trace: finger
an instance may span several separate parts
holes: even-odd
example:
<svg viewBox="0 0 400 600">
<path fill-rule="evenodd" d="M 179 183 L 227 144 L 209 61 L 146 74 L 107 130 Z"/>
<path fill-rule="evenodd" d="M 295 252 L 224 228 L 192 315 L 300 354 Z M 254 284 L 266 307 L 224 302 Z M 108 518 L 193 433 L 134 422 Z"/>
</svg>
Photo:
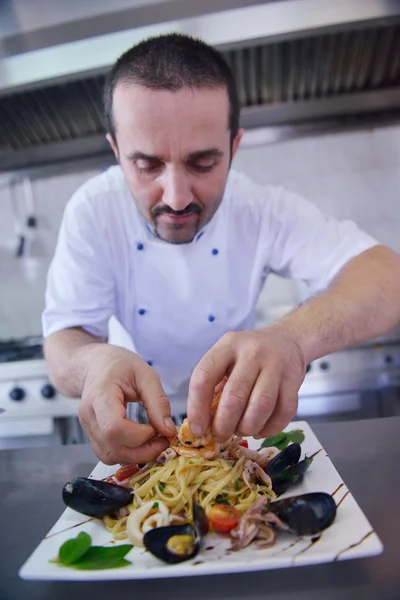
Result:
<svg viewBox="0 0 400 600">
<path fill-rule="evenodd" d="M 99 427 L 93 410 L 89 409 L 81 420 L 87 434 L 94 450 L 99 459 L 105 464 L 130 463 L 144 463 L 152 461 L 164 450 L 168 447 L 169 442 L 166 437 L 158 436 L 154 436 L 147 442 L 138 448 L 133 448 L 113 443 L 106 442 Z M 92 415 L 88 414 L 92 411 Z"/>
<path fill-rule="evenodd" d="M 269 365 L 267 369 L 263 369 L 259 375 L 252 390 L 246 409 L 236 430 L 243 436 L 253 436 L 257 434 L 273 413 L 278 399 L 281 377 L 278 371 L 273 365 Z"/>
<path fill-rule="evenodd" d="M 187 411 L 189 426 L 194 435 L 201 435 L 209 427 L 211 418 L 211 405 L 213 398 L 215 388 L 221 381 L 228 372 L 234 361 L 234 356 L 233 349 L 228 347 L 225 343 L 216 342 L 218 343 L 206 353 L 196 366 L 192 374 L 189 385 Z"/>
<path fill-rule="evenodd" d="M 234 367 L 225 386 L 215 414 L 212 423 L 212 432 L 217 441 L 225 441 L 234 434 L 241 420 L 259 373 L 259 368 L 255 361 L 249 363 L 242 358 Z"/>
<path fill-rule="evenodd" d="M 126 414 L 124 394 L 120 387 L 111 383 L 105 387 L 102 393 L 98 395 L 92 405 L 97 423 L 103 440 L 110 445 L 125 445 L 131 448 L 136 448 L 143 445 L 157 433 L 151 425 L 139 424 L 126 418 Z"/>
<path fill-rule="evenodd" d="M 104 464 L 112 465 L 119 463 L 124 463 L 129 464 L 153 462 L 159 454 L 167 448 L 169 444 L 169 442 L 167 438 L 160 436 L 155 436 L 148 442 L 139 448 L 133 449 L 125 446 L 107 447 L 102 446 L 99 450 L 100 454 L 98 455 Z"/>
<path fill-rule="evenodd" d="M 296 416 L 298 403 L 298 386 L 291 382 L 283 382 L 280 389 L 275 409 L 270 417 L 258 433 L 257 437 L 270 437 L 282 431 L 293 419 Z"/>
<path fill-rule="evenodd" d="M 152 367 L 143 368 L 139 373 L 135 373 L 135 380 L 137 392 L 146 410 L 150 423 L 158 433 L 167 437 L 175 435 L 176 431 L 176 427 L 171 417 L 171 411 L 170 404 L 165 394 L 159 377 Z"/>
</svg>

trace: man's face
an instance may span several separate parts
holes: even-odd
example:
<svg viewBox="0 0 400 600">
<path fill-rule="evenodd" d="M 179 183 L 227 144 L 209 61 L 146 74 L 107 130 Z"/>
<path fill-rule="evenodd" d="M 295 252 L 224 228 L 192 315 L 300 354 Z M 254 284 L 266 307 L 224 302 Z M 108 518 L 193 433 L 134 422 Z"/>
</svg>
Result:
<svg viewBox="0 0 400 600">
<path fill-rule="evenodd" d="M 126 181 L 138 209 L 154 229 L 159 238 L 167 242 L 178 244 L 191 242 L 199 230 L 210 221 L 221 202 L 226 184 L 231 158 L 236 153 L 242 133 L 238 134 L 231 149 L 228 124 L 229 104 L 227 92 L 223 88 L 206 89 L 186 89 L 175 92 L 164 90 L 154 90 L 134 84 L 119 84 L 114 92 L 113 107 L 117 144 L 107 137 L 123 170 Z"/>
</svg>

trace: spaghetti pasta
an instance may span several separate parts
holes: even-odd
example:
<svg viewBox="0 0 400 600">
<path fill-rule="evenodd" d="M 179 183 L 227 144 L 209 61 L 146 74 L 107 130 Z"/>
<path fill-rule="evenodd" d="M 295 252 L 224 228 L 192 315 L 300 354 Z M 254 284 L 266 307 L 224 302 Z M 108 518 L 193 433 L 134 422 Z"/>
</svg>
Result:
<svg viewBox="0 0 400 600">
<path fill-rule="evenodd" d="M 158 512 L 158 503 L 165 505 L 170 513 L 170 522 L 175 522 L 173 517 L 184 518 L 190 520 L 193 500 L 200 504 L 208 515 L 214 503 L 222 500 L 233 506 L 243 515 L 261 495 L 272 499 L 276 497 L 271 486 L 265 482 L 249 481 L 248 462 L 243 454 L 238 460 L 226 458 L 218 458 L 211 460 L 200 458 L 189 458 L 178 455 L 162 465 L 154 463 L 145 470 L 134 475 L 129 482 L 129 487 L 133 489 L 133 502 L 127 507 L 130 512 L 135 511 L 146 503 L 153 503 L 153 512 Z M 120 540 L 129 536 L 126 530 L 127 516 L 125 515 L 120 518 L 104 517 L 106 528 L 110 531 L 114 538 Z"/>
<path fill-rule="evenodd" d="M 128 506 L 129 516 L 124 513 L 115 518 L 108 515 L 104 518 L 105 526 L 112 534 L 114 538 L 119 540 L 127 537 L 136 544 L 140 544 L 145 530 L 156 523 L 166 525 L 193 518 L 192 512 L 193 502 L 201 506 L 208 516 L 214 504 L 221 502 L 228 503 L 236 508 L 240 515 L 244 514 L 259 497 L 263 496 L 272 500 L 276 498 L 271 481 L 262 468 L 278 451 L 275 447 L 257 451 L 249 450 L 242 442 L 242 438 L 234 435 L 224 444 L 216 442 L 209 428 L 202 436 L 194 436 L 190 429 L 187 419 L 185 419 L 170 442 L 170 447 L 159 456 L 155 463 L 150 463 L 131 477 L 126 487 L 133 489 L 133 502 Z M 216 387 L 210 413 L 214 415 L 227 380 L 226 376 Z"/>
</svg>

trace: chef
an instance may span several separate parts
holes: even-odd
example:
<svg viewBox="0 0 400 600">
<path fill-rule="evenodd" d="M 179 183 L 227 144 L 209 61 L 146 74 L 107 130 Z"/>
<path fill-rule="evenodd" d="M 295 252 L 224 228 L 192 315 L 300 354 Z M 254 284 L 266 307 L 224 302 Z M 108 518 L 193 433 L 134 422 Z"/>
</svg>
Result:
<svg viewBox="0 0 400 600">
<path fill-rule="evenodd" d="M 187 36 L 172 34 L 146 40 L 130 49 L 114 64 L 105 86 L 105 111 L 109 142 L 119 164 L 86 182 L 73 196 L 65 210 L 55 254 L 48 275 L 46 306 L 43 314 L 44 346 L 51 379 L 63 394 L 80 398 L 80 419 L 99 458 L 108 464 L 150 461 L 166 447 L 175 427 L 170 416 L 186 412 L 193 435 L 202 435 L 210 424 L 217 440 L 225 440 L 235 432 L 258 437 L 271 435 L 285 427 L 296 414 L 298 395 L 308 364 L 317 358 L 388 331 L 400 321 L 400 258 L 349 222 L 338 222 L 321 214 L 311 203 L 283 189 L 261 186 L 230 167 L 243 135 L 239 125 L 239 102 L 231 71 L 219 52 L 204 43 Z M 309 283 L 313 298 L 271 326 L 254 330 L 254 309 L 269 272 Z M 214 388 L 227 374 L 229 378 L 216 413 L 211 421 L 210 406 Z M 148 424 L 128 418 L 127 408 L 136 404 L 145 407 Z M 112 321 L 124 337 L 113 343 Z"/>
</svg>

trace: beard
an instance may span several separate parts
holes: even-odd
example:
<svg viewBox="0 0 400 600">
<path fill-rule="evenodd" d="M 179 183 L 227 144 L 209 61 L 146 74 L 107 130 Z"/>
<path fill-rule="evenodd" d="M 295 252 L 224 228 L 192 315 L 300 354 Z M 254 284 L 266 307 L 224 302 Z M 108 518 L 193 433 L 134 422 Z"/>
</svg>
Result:
<svg viewBox="0 0 400 600">
<path fill-rule="evenodd" d="M 151 215 L 153 220 L 155 232 L 159 239 L 174 244 L 183 244 L 192 242 L 196 235 L 203 225 L 202 217 L 204 210 L 200 204 L 193 202 L 184 209 L 179 211 L 175 211 L 168 206 L 158 206 L 151 210 Z M 161 220 L 163 215 L 169 215 L 173 217 L 187 218 L 174 223 L 172 220 L 169 222 Z"/>
</svg>

